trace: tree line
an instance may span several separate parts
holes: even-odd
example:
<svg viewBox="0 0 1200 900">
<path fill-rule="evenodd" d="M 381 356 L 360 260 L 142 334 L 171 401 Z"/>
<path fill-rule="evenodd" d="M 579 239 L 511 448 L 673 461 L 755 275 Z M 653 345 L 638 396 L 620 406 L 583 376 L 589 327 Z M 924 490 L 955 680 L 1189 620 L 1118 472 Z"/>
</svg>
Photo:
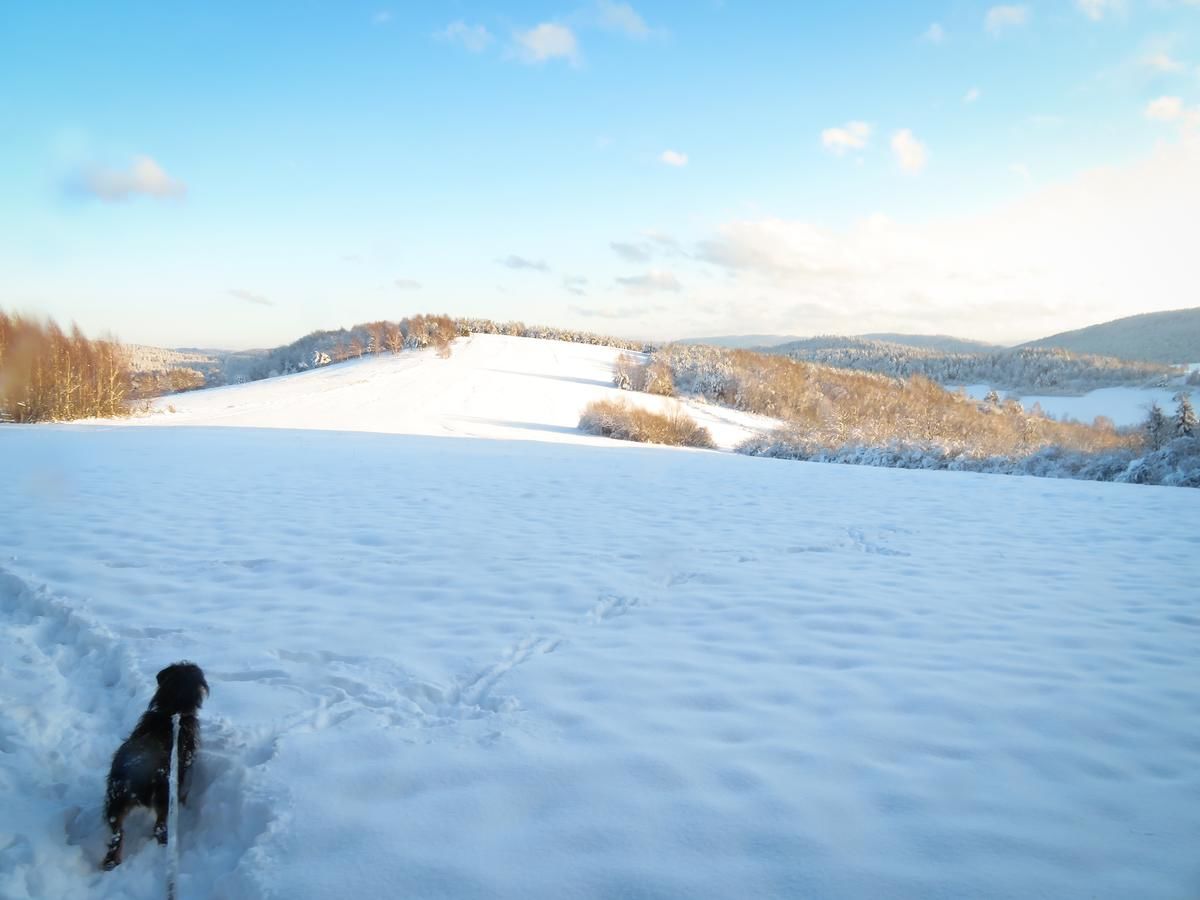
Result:
<svg viewBox="0 0 1200 900">
<path fill-rule="evenodd" d="M 75 324 L 66 332 L 53 321 L 6 313 L 0 309 L 0 421 L 23 423 L 125 415 L 132 385 L 131 371 L 125 351 L 115 339 L 89 340 Z"/>
</svg>

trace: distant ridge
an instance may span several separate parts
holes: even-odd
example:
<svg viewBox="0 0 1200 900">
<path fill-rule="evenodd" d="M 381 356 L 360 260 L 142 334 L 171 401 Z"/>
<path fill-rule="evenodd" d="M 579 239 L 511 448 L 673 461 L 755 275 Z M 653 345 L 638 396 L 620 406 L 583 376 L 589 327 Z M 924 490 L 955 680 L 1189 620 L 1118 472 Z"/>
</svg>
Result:
<svg viewBox="0 0 1200 900">
<path fill-rule="evenodd" d="M 912 347 L 952 353 L 965 353 L 988 352 L 1005 349 L 1002 345 L 944 335 L 933 335 L 890 333 L 870 333 L 856 336 L 861 338 Z"/>
<path fill-rule="evenodd" d="M 792 335 L 772 335 L 764 334 L 752 335 L 732 335 L 688 338 L 680 339 L 676 343 L 691 345 L 706 345 L 734 349 L 742 349 L 758 347 L 771 347 L 802 339 Z"/>
<path fill-rule="evenodd" d="M 877 333 L 848 336 L 839 340 L 854 341 L 880 341 L 905 346 L 944 352 L 967 353 L 986 352 L 1004 349 L 1001 345 L 944 335 L 906 334 L 892 333 Z M 677 343 L 693 345 L 708 345 L 729 348 L 777 348 L 782 345 L 802 342 L 814 339 L 793 335 L 750 334 L 746 335 L 731 335 L 681 339 Z M 820 340 L 829 341 L 828 336 L 821 336 Z"/>
<path fill-rule="evenodd" d="M 1168 364 L 1200 363 L 1200 307 L 1184 309 L 1136 315 L 1054 335 L 1027 343 L 1023 347 L 1055 347 L 1073 352 Z"/>
</svg>

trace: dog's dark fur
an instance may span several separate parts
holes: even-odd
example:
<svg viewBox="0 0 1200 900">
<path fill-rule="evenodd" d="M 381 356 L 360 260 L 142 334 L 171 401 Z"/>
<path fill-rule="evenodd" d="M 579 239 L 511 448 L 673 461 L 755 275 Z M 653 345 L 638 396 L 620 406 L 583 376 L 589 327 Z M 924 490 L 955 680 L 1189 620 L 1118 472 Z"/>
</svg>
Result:
<svg viewBox="0 0 1200 900">
<path fill-rule="evenodd" d="M 196 713 L 210 692 L 202 670 L 194 663 L 182 661 L 165 668 L 157 674 L 158 689 L 131 735 L 115 752 L 107 782 L 105 817 L 113 832 L 103 864 L 104 869 L 112 869 L 122 861 L 123 825 L 127 814 L 137 805 L 153 808 L 156 818 L 154 834 L 159 844 L 167 843 L 168 786 L 170 766 L 172 715 L 180 713 L 178 744 L 178 797 L 181 804 L 187 800 L 188 776 L 199 742 L 199 725 Z"/>
</svg>

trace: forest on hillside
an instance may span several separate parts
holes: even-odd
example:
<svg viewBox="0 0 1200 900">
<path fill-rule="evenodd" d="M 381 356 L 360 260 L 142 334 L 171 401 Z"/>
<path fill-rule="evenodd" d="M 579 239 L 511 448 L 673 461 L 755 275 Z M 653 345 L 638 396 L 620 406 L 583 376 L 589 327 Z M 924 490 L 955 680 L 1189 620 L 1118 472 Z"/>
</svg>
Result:
<svg viewBox="0 0 1200 900">
<path fill-rule="evenodd" d="M 972 353 L 947 352 L 861 338 L 817 337 L 770 348 L 769 352 L 804 361 L 841 368 L 881 374 L 897 378 L 923 377 L 944 385 L 985 384 L 1005 391 L 1074 394 L 1112 386 L 1146 386 L 1162 383 L 1183 373 L 1183 368 L 1161 364 L 1074 353 L 1058 348 L 1036 348 L 1028 347 Z"/>
</svg>

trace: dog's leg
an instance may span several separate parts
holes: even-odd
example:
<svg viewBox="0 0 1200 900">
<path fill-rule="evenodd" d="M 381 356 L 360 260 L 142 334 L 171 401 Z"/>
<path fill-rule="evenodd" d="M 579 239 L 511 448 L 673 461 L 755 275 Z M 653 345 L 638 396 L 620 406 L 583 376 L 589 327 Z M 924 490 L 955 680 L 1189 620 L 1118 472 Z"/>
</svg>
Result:
<svg viewBox="0 0 1200 900">
<path fill-rule="evenodd" d="M 111 870 L 121 863 L 123 846 L 123 822 L 129 810 L 129 805 L 124 805 L 119 808 L 109 807 L 107 817 L 112 833 L 108 845 L 108 849 L 102 865 L 104 870 Z"/>
<path fill-rule="evenodd" d="M 154 837 L 160 845 L 166 845 L 168 840 L 168 828 L 167 824 L 169 804 L 169 797 L 166 790 L 166 782 L 164 781 L 163 789 L 155 792 L 153 804 L 156 818 L 154 829 Z"/>
<path fill-rule="evenodd" d="M 178 778 L 177 790 L 180 803 L 186 806 L 191 783 L 190 772 L 199 743 L 199 732 L 198 721 L 194 715 L 181 716 L 177 751 L 179 755 Z"/>
</svg>

